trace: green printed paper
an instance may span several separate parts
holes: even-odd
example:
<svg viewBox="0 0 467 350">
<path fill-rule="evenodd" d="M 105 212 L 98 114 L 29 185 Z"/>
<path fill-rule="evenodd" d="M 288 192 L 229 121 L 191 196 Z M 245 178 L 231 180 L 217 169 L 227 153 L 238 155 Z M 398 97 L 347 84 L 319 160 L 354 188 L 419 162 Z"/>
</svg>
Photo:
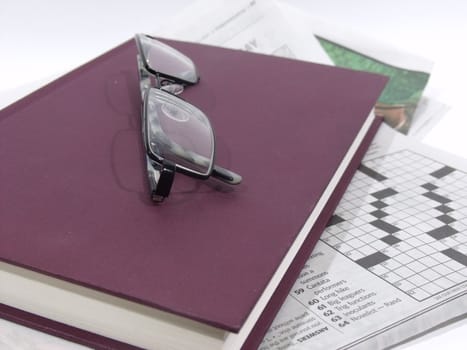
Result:
<svg viewBox="0 0 467 350">
<path fill-rule="evenodd" d="M 421 97 L 429 78 L 429 74 L 424 72 L 414 71 L 392 66 L 322 38 L 317 37 L 323 48 L 336 66 L 381 74 L 385 75 L 389 77 L 389 82 L 379 98 L 376 108 L 377 114 L 382 115 L 389 124 L 403 133 L 407 133 L 411 123 L 415 109 Z"/>
</svg>

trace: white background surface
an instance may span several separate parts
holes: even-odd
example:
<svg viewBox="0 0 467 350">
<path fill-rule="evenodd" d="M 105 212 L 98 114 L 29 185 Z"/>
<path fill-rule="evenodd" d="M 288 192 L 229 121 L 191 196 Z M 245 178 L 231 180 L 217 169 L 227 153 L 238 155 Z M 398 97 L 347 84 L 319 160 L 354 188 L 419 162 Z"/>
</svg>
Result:
<svg viewBox="0 0 467 350">
<path fill-rule="evenodd" d="M 0 109 L 56 77 L 130 38 L 137 32 L 153 33 L 159 24 L 188 4 L 193 0 L 114 1 L 2 0 L 0 4 Z M 286 2 L 300 8 L 326 20 L 348 26 L 350 30 L 362 32 L 405 50 L 430 59 L 435 63 L 428 89 L 440 101 L 451 107 L 442 120 L 425 138 L 424 142 L 467 158 L 467 110 L 466 106 L 467 60 L 467 0 L 411 0 L 382 0 L 378 1 L 360 0 L 349 1 L 341 0 L 286 0 Z M 76 349 L 81 347 L 0 320 L 0 349 Z M 402 347 L 406 349 L 465 349 L 467 342 L 467 323 L 465 320 L 434 332 Z M 170 23 L 175 26 L 184 24 Z"/>
</svg>

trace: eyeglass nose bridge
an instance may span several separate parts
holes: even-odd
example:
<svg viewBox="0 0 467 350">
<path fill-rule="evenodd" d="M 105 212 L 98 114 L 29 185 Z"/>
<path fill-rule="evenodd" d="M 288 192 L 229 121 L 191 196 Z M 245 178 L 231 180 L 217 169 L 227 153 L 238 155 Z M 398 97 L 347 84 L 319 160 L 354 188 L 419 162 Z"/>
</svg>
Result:
<svg viewBox="0 0 467 350">
<path fill-rule="evenodd" d="M 153 73 L 148 71 L 144 64 L 140 55 L 138 53 L 137 57 L 140 86 L 140 89 L 143 100 L 145 94 L 149 89 L 153 87 L 158 88 L 174 95 L 180 95 L 184 90 L 184 85 L 177 82 L 159 73 Z"/>
<path fill-rule="evenodd" d="M 174 95 L 178 95 L 182 93 L 184 91 L 184 87 L 183 85 L 171 82 L 168 80 L 162 80 L 160 88 L 161 90 L 165 91 Z"/>
</svg>

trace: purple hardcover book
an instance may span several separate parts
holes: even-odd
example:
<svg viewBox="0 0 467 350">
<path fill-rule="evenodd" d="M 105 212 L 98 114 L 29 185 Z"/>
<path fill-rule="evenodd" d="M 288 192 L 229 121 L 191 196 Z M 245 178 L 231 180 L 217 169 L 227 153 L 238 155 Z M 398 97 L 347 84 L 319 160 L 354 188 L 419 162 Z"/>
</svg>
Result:
<svg viewBox="0 0 467 350">
<path fill-rule="evenodd" d="M 375 132 L 371 110 L 386 81 L 385 77 L 309 63 L 189 43 L 166 41 L 193 59 L 202 78 L 197 85 L 185 89 L 182 97 L 205 112 L 211 120 L 216 135 L 216 163 L 242 174 L 244 182 L 230 189 L 213 181 L 201 181 L 177 174 L 170 197 L 161 205 L 154 205 L 149 198 L 140 123 L 141 98 L 136 67 L 136 49 L 133 41 L 129 41 L 1 111 L 0 118 L 0 271 L 5 282 L 0 284 L 0 316 L 97 348 L 166 347 L 181 348 L 238 348 L 243 344 L 256 344 L 276 311 L 331 214 Z"/>
</svg>

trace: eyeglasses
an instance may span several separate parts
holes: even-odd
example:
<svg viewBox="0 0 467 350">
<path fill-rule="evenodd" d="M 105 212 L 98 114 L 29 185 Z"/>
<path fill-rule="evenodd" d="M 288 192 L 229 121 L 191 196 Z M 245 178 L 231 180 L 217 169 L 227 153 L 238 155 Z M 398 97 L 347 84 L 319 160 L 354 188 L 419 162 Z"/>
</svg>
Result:
<svg viewBox="0 0 467 350">
<path fill-rule="evenodd" d="M 175 49 L 147 35 L 137 34 L 135 38 L 138 50 L 137 60 L 143 104 L 142 111 L 142 130 L 144 143 L 146 151 L 146 161 L 151 197 L 154 202 L 161 202 L 169 195 L 176 172 L 200 179 L 207 179 L 212 176 L 228 184 L 239 184 L 242 179 L 240 175 L 214 164 L 215 152 L 215 146 L 214 133 L 208 117 L 199 109 L 177 96 L 183 91 L 184 87 L 196 84 L 199 80 L 197 69 L 191 59 Z"/>
</svg>

